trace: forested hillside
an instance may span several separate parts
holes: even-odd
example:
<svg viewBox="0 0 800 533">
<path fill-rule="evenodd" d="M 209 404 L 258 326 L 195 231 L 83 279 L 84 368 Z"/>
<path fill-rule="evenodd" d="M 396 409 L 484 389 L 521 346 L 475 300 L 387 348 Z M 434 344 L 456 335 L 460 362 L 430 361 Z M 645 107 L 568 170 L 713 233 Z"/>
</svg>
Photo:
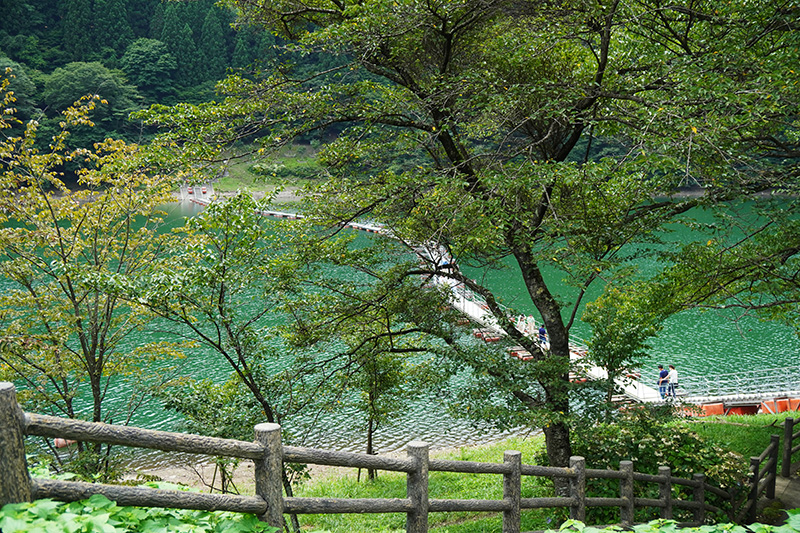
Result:
<svg viewBox="0 0 800 533">
<path fill-rule="evenodd" d="M 12 67 L 15 77 L 11 87 L 17 99 L 18 117 L 24 122 L 36 117 L 46 130 L 56 127 L 59 113 L 85 94 L 97 94 L 109 103 L 94 111 L 93 118 L 98 126 L 91 131 L 79 132 L 74 142 L 81 143 L 105 137 L 110 133 L 137 141 L 143 133 L 138 124 L 128 121 L 129 112 L 155 103 L 200 102 L 213 98 L 214 83 L 224 77 L 228 69 L 246 69 L 250 72 L 268 65 L 274 57 L 274 38 L 269 33 L 249 27 L 233 28 L 234 13 L 215 5 L 213 0 L 200 0 L 189 2 L 168 2 L 157 0 L 0 0 L 0 70 Z"/>
</svg>

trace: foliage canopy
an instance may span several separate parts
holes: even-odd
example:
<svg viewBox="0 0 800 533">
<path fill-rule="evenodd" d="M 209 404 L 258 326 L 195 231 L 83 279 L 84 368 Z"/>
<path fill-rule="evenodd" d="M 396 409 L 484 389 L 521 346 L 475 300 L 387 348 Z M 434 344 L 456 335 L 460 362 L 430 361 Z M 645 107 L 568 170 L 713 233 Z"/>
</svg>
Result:
<svg viewBox="0 0 800 533">
<path fill-rule="evenodd" d="M 657 0 L 538 3 L 521 0 L 384 1 L 364 3 L 282 0 L 261 5 L 231 0 L 243 22 L 261 26 L 294 43 L 294 49 L 335 58 L 317 71 L 286 69 L 263 81 L 231 76 L 221 87 L 227 95 L 221 104 L 150 119 L 172 125 L 171 140 L 214 145 L 259 133 L 266 152 L 311 132 L 337 131 L 320 155 L 330 179 L 310 191 L 307 212 L 322 228 L 357 218 L 379 220 L 399 241 L 413 245 L 436 242 L 461 266 L 481 269 L 517 267 L 531 304 L 548 330 L 549 344 L 546 349 L 514 327 L 515 311 L 497 300 L 495 288 L 447 267 L 434 256 L 406 270 L 404 276 L 436 276 L 460 283 L 480 295 L 507 339 L 533 353 L 534 360 L 521 366 L 491 350 L 468 350 L 443 331 L 408 332 L 408 323 L 434 323 L 437 306 L 418 316 L 396 313 L 387 318 L 387 336 L 427 346 L 437 337 L 454 368 L 469 368 L 476 387 L 452 403 L 468 413 L 504 424 L 537 424 L 544 428 L 551 464 L 566 465 L 569 456 L 570 334 L 588 289 L 597 283 L 624 292 L 653 322 L 630 347 L 594 343 L 620 352 L 604 356 L 619 366 L 636 357 L 663 317 L 689 306 L 719 302 L 718 297 L 757 293 L 763 308 L 790 319 L 797 302 L 798 232 L 786 232 L 782 223 L 796 220 L 796 196 L 756 204 L 757 218 L 736 218 L 738 226 L 699 228 L 697 241 L 664 255 L 660 232 L 670 223 L 687 223 L 692 209 L 736 210 L 765 191 L 793 194 L 798 190 L 797 101 L 798 34 L 794 27 L 798 6 L 783 2 L 688 2 L 666 5 Z M 668 276 L 642 285 L 633 260 L 647 256 L 658 257 Z M 381 301 L 421 302 L 431 290 L 419 286 L 417 291 L 386 290 Z M 703 256 L 723 275 L 710 279 L 692 266 Z M 570 290 L 557 295 L 552 279 L 566 279 Z M 759 283 L 777 271 L 782 282 Z M 698 187 L 698 195 L 678 194 L 687 187 Z M 617 313 L 609 292 L 607 312 Z M 685 290 L 669 292 L 679 282 Z"/>
<path fill-rule="evenodd" d="M 126 423 L 153 387 L 161 386 L 160 376 L 143 377 L 137 370 L 148 361 L 179 354 L 169 343 L 144 345 L 131 350 L 126 344 L 127 337 L 149 321 L 142 308 L 96 288 L 92 280 L 106 274 L 112 277 L 135 273 L 164 252 L 166 236 L 161 232 L 162 214 L 157 208 L 170 199 L 171 177 L 152 168 L 139 147 L 108 138 L 91 150 L 66 146 L 72 128 L 93 126 L 88 113 L 103 101 L 87 96 L 63 112 L 60 131 L 48 140 L 49 148 L 39 150 L 36 143 L 39 126 L 34 120 L 27 123 L 22 135 L 0 138 L 0 260 L 4 288 L 0 303 L 0 323 L 4 327 L 0 343 L 0 376 L 23 383 L 23 395 L 35 411 L 95 421 Z M 132 383 L 129 399 L 110 407 L 109 383 L 113 377 Z M 0 90 L 6 97 L 6 114 L 0 117 L 0 132 L 14 122 L 13 95 L 5 93 L 7 79 L 0 79 Z M 79 165 L 77 190 L 71 190 L 62 179 L 66 164 Z M 87 445 L 97 452 L 100 446 L 80 444 L 82 452 Z"/>
</svg>

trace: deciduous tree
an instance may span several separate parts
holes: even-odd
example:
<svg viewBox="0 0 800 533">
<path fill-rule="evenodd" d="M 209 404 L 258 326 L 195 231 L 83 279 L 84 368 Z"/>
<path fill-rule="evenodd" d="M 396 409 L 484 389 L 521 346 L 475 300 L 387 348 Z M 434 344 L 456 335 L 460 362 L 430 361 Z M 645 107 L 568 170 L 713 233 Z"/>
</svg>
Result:
<svg viewBox="0 0 800 533">
<path fill-rule="evenodd" d="M 282 0 L 258 5 L 235 1 L 244 22 L 263 25 L 306 52 L 339 55 L 347 66 L 294 76 L 289 68 L 262 82 L 233 77 L 227 83 L 228 99 L 212 111 L 220 122 L 192 117 L 164 119 L 176 127 L 183 119 L 204 124 L 204 141 L 212 143 L 264 129 L 264 150 L 277 149 L 298 136 L 336 124 L 344 130 L 321 154 L 331 178 L 310 195 L 309 212 L 322 227 L 364 217 L 383 222 L 395 238 L 410 244 L 438 242 L 459 265 L 481 269 L 514 268 L 526 290 L 525 301 L 501 302 L 494 287 L 430 258 L 407 274 L 446 278 L 479 294 L 508 342 L 524 347 L 534 358 L 528 363 L 497 359 L 491 348 L 478 358 L 448 340 L 452 364 L 469 367 L 479 388 L 461 398 L 465 413 L 476 413 L 506 424 L 536 424 L 544 429 L 550 463 L 565 466 L 570 454 L 570 336 L 588 289 L 597 284 L 625 287 L 636 274 L 633 261 L 646 255 L 661 256 L 658 244 L 662 230 L 696 208 L 726 207 L 766 190 L 796 190 L 798 86 L 793 68 L 798 62 L 797 8 L 779 1 L 662 3 L 658 0 L 629 3 L 615 1 L 540 3 L 517 0 L 343 2 Z M 516 328 L 512 317 L 533 307 L 548 330 L 549 345 L 545 348 Z M 732 258 L 748 249 L 732 237 L 716 250 Z M 557 294 L 552 279 L 565 279 L 570 289 Z M 687 185 L 701 188 L 698 196 L 677 194 Z M 411 318 L 395 314 L 398 329 Z M 605 157 L 593 157 L 602 141 Z M 422 344 L 435 335 L 416 335 Z M 698 242 L 709 240 L 701 230 Z"/>
<path fill-rule="evenodd" d="M 120 66 L 132 84 L 136 85 L 138 91 L 153 102 L 163 103 L 165 98 L 171 97 L 175 93 L 174 84 L 174 75 L 178 64 L 163 42 L 153 39 L 140 38 L 133 42 L 126 50 L 120 61 Z"/>
<path fill-rule="evenodd" d="M 49 147 L 40 150 L 35 143 L 38 127 L 34 120 L 28 123 L 23 135 L 0 139 L 0 221 L 1 274 L 5 284 L 0 303 L 0 321 L 4 330 L 0 339 L 0 374 L 23 385 L 20 395 L 30 410 L 98 422 L 127 423 L 134 411 L 149 397 L 149 387 L 160 387 L 159 376 L 139 371 L 152 360 L 178 354 L 168 345 L 128 346 L 129 335 L 148 323 L 141 307 L 95 289 L 91 280 L 105 273 L 112 277 L 132 273 L 148 265 L 164 251 L 164 238 L 159 236 L 161 214 L 156 207 L 169 200 L 170 178 L 147 166 L 137 146 L 110 139 L 97 145 L 94 150 L 66 148 L 71 127 L 91 125 L 88 116 L 95 105 L 104 105 L 95 97 L 86 97 L 62 113 L 61 131 L 49 140 Z M 64 165 L 69 161 L 81 163 L 76 190 L 69 190 L 62 179 Z M 80 450 L 93 452 L 89 466 L 95 471 L 101 469 L 100 445 L 79 443 Z M 111 381 L 129 383 L 130 396 L 125 399 L 108 397 Z M 12 117 L 0 116 L 0 128 L 4 128 Z"/>
<path fill-rule="evenodd" d="M 267 422 L 283 424 L 287 439 L 296 430 L 300 412 L 310 419 L 316 418 L 309 407 L 322 405 L 325 394 L 320 394 L 321 382 L 314 366 L 303 364 L 310 358 L 295 356 L 282 349 L 274 329 L 283 280 L 291 275 L 291 266 L 282 260 L 287 236 L 273 230 L 271 221 L 260 215 L 260 206 L 248 195 L 240 194 L 223 202 L 213 202 L 199 215 L 188 220 L 181 232 L 181 239 L 164 259 L 152 262 L 146 271 L 134 272 L 127 276 L 104 276 L 99 286 L 123 299 L 143 306 L 168 323 L 162 329 L 162 334 L 193 340 L 213 356 L 222 357 L 233 373 L 230 386 L 238 390 L 246 388 L 250 399 L 241 403 L 256 407 Z M 197 394 L 170 393 L 171 406 L 185 411 L 196 427 L 216 415 L 204 411 Z M 293 494 L 289 476 L 284 474 L 284 485 L 287 495 Z M 243 436 L 228 433 L 221 436 L 230 438 Z"/>
<path fill-rule="evenodd" d="M 91 146 L 91 142 L 103 140 L 111 131 L 122 132 L 127 124 L 128 115 L 137 108 L 136 101 L 140 98 L 135 88 L 127 83 L 122 71 L 109 69 L 99 62 L 73 62 L 55 70 L 46 79 L 43 96 L 50 117 L 56 117 L 84 95 L 93 95 L 105 101 L 104 106 L 97 106 L 90 109 L 93 128 L 85 128 L 77 124 L 68 142 L 73 146 L 80 144 L 87 148 Z M 59 126 L 49 124 L 53 129 L 58 130 Z"/>
</svg>

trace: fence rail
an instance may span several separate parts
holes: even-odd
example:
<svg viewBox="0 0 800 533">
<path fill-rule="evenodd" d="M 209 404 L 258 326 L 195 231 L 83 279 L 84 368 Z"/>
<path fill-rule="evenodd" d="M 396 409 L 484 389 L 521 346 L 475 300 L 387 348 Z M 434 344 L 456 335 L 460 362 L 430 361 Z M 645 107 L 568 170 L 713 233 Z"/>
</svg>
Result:
<svg viewBox="0 0 800 533">
<path fill-rule="evenodd" d="M 750 458 L 750 494 L 738 512 L 737 519 L 741 520 L 746 517 L 748 522 L 755 522 L 757 513 L 757 503 L 763 493 L 769 499 L 774 499 L 777 475 L 777 466 L 780 447 L 780 435 L 771 435 L 770 443 L 760 456 Z"/>
<path fill-rule="evenodd" d="M 520 451 L 505 451 L 503 463 L 430 460 L 427 443 L 409 442 L 405 459 L 393 458 L 282 445 L 280 425 L 260 424 L 255 427 L 255 442 L 250 442 L 95 423 L 22 412 L 16 401 L 16 393 L 12 383 L 0 383 L 0 504 L 46 497 L 62 501 L 76 501 L 99 493 L 123 505 L 228 511 L 254 513 L 274 527 L 283 527 L 283 513 L 310 514 L 337 513 L 405 513 L 407 533 L 427 532 L 429 512 L 469 511 L 503 513 L 503 533 L 519 533 L 521 509 L 567 508 L 572 519 L 585 520 L 587 507 L 616 507 L 620 509 L 620 523 L 625 526 L 633 525 L 635 509 L 645 507 L 657 508 L 662 518 L 673 518 L 674 508 L 692 511 L 692 520 L 684 525 L 703 524 L 707 512 L 721 512 L 720 508 L 706 502 L 706 493 L 714 494 L 730 504 L 726 513 L 732 519 L 733 499 L 728 492 L 708 484 L 701 473 L 690 479 L 672 477 L 669 467 L 661 467 L 657 475 L 634 472 L 632 461 L 622 461 L 618 471 L 586 468 L 583 457 L 571 457 L 570 467 L 548 467 L 522 464 Z M 67 438 L 78 441 L 99 442 L 135 447 L 252 459 L 255 464 L 255 496 L 207 494 L 30 478 L 25 458 L 24 439 L 26 435 Z M 406 498 L 360 499 L 282 497 L 282 475 L 284 461 L 405 472 L 407 477 Z M 503 475 L 503 498 L 496 500 L 478 500 L 430 499 L 428 493 L 428 472 L 449 472 Z M 569 488 L 567 497 L 521 498 L 522 476 L 565 479 Z M 588 479 L 619 479 L 619 496 L 614 498 L 586 496 Z M 657 485 L 659 498 L 635 497 L 634 482 Z M 691 488 L 692 500 L 678 499 L 673 492 L 675 485 Z"/>
</svg>

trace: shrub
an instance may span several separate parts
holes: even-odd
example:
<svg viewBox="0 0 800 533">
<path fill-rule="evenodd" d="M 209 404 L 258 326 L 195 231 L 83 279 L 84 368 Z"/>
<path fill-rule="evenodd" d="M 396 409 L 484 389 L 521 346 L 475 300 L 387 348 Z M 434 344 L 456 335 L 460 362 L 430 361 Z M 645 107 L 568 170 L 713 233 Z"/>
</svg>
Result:
<svg viewBox="0 0 800 533">
<path fill-rule="evenodd" d="M 573 454 L 585 457 L 587 467 L 616 469 L 623 460 L 633 461 L 635 471 L 657 475 L 659 466 L 669 466 L 673 477 L 691 478 L 694 473 L 704 473 L 708 482 L 730 491 L 738 491 L 745 483 L 748 465 L 742 456 L 705 441 L 687 426 L 673 419 L 664 418 L 648 408 L 630 410 L 621 414 L 614 423 L 582 425 L 573 429 Z M 619 482 L 614 480 L 591 479 L 587 481 L 587 493 L 593 496 L 619 497 Z M 595 508 L 590 510 L 586 516 L 599 523 L 610 523 L 618 521 L 617 509 Z M 658 498 L 657 485 L 635 483 L 636 498 Z M 657 517 L 658 509 L 637 509 L 636 521 L 644 521 Z M 686 488 L 673 487 L 673 497 L 683 499 L 690 498 Z M 727 508 L 730 502 L 716 502 L 716 496 L 707 494 L 709 503 Z"/>
<path fill-rule="evenodd" d="M 280 164 L 272 164 L 256 163 L 249 169 L 255 174 L 266 177 L 268 179 L 274 179 L 284 181 L 292 181 L 311 180 L 318 179 L 322 172 L 322 168 L 314 159 L 288 159 Z"/>
</svg>

